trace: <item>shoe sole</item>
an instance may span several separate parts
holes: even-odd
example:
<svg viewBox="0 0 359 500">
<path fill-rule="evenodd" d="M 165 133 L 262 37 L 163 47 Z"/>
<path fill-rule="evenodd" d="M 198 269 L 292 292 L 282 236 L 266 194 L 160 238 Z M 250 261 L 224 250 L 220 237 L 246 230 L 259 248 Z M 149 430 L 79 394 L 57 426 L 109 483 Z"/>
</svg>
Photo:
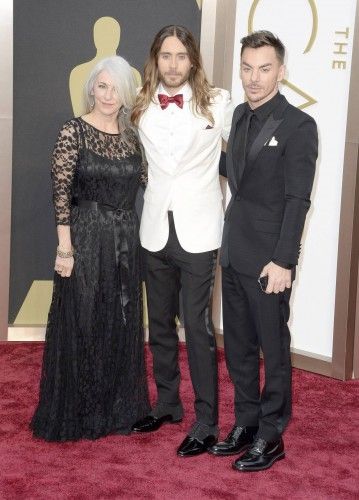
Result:
<svg viewBox="0 0 359 500">
<path fill-rule="evenodd" d="M 208 448 L 206 449 L 196 453 L 186 454 L 176 453 L 178 457 L 182 458 L 193 457 L 201 455 L 207 452 L 208 452 Z"/>
<path fill-rule="evenodd" d="M 170 424 L 177 424 L 183 421 L 180 418 L 179 420 L 175 420 L 163 422 L 157 429 L 141 430 L 132 429 L 131 432 L 139 434 L 154 432 L 158 431 L 163 425 Z"/>
<path fill-rule="evenodd" d="M 244 468 L 242 469 L 235 466 L 235 464 L 232 464 L 232 468 L 236 471 L 241 472 L 253 472 L 265 470 L 269 468 L 277 461 L 281 460 L 285 458 L 285 452 L 283 452 L 283 453 L 274 458 L 270 463 L 263 467 L 255 467 L 246 469 Z"/>
<path fill-rule="evenodd" d="M 247 444 L 249 445 L 245 445 L 241 448 L 240 449 L 233 452 L 225 452 L 227 453 L 216 452 L 209 449 L 207 450 L 209 454 L 216 456 L 224 456 L 222 457 L 228 456 L 232 456 L 237 455 L 243 451 L 247 450 L 251 445 L 252 444 Z"/>
</svg>

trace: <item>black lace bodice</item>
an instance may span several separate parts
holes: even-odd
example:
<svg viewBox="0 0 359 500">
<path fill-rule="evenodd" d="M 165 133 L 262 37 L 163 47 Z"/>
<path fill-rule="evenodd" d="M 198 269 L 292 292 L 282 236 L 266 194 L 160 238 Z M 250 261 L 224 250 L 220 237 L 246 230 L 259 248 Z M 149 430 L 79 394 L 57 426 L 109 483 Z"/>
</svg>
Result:
<svg viewBox="0 0 359 500">
<path fill-rule="evenodd" d="M 52 164 L 53 197 L 55 209 L 56 224 L 69 225 L 72 198 L 90 200 L 124 209 L 133 208 L 139 183 L 146 184 L 146 172 L 145 163 L 142 159 L 138 138 L 133 131 L 129 132 L 129 138 L 127 142 L 122 134 L 111 134 L 100 131 L 80 118 L 66 122 L 60 132 L 54 148 Z"/>
</svg>

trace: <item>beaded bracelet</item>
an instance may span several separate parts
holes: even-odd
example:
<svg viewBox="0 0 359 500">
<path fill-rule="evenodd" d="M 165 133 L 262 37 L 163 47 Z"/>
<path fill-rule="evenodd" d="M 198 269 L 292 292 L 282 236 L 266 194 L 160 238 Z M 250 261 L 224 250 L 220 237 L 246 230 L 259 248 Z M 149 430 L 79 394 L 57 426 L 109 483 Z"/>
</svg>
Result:
<svg viewBox="0 0 359 500">
<path fill-rule="evenodd" d="M 70 251 L 65 252 L 59 249 L 61 248 L 57 247 L 57 249 L 56 253 L 58 257 L 63 258 L 69 258 L 73 257 L 74 253 L 74 251 L 73 246 Z"/>
</svg>

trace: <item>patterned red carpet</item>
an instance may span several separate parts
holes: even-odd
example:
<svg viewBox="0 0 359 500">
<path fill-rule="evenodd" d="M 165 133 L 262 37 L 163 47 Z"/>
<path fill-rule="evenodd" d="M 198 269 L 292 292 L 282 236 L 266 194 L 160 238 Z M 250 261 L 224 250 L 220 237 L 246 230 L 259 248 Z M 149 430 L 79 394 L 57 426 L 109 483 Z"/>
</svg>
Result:
<svg viewBox="0 0 359 500">
<path fill-rule="evenodd" d="M 60 444 L 48 443 L 33 439 L 28 429 L 28 423 L 36 403 L 43 345 L 39 343 L 0 343 L 0 499 L 7 499 L 137 499 L 258 499 L 359 499 L 359 381 L 341 382 L 294 369 L 294 396 L 293 419 L 285 435 L 286 459 L 275 464 L 271 469 L 258 473 L 239 473 L 231 469 L 232 457 L 217 458 L 207 455 L 184 459 L 177 458 L 175 451 L 193 420 L 192 392 L 185 360 L 185 347 L 181 348 L 182 392 L 186 413 L 182 424 L 164 426 L 156 433 L 148 435 L 112 436 L 93 442 L 88 441 Z M 232 390 L 225 367 L 223 351 L 219 351 L 220 380 L 220 422 L 223 436 L 233 424 L 232 409 Z M 152 378 L 150 384 L 152 398 L 155 393 Z M 151 374 L 151 360 L 148 354 L 148 367 Z"/>
</svg>

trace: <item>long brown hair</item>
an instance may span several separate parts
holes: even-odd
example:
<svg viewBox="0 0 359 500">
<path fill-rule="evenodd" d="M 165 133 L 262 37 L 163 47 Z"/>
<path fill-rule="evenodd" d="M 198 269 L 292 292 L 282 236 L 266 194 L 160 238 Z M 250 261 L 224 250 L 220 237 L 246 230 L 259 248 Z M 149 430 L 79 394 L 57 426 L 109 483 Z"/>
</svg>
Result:
<svg viewBox="0 0 359 500">
<path fill-rule="evenodd" d="M 194 112 L 208 119 L 214 125 L 214 119 L 209 107 L 213 99 L 217 92 L 207 79 L 204 72 L 201 56 L 196 42 L 193 36 L 185 27 L 177 25 L 169 25 L 161 29 L 156 35 L 151 47 L 149 57 L 145 65 L 144 72 L 144 84 L 137 97 L 136 102 L 131 115 L 132 122 L 138 126 L 141 117 L 148 107 L 151 101 L 154 101 L 154 95 L 160 80 L 158 69 L 157 60 L 162 44 L 167 37 L 174 36 L 185 46 L 192 66 L 188 79 L 190 85 L 193 93 L 193 106 Z"/>
</svg>

